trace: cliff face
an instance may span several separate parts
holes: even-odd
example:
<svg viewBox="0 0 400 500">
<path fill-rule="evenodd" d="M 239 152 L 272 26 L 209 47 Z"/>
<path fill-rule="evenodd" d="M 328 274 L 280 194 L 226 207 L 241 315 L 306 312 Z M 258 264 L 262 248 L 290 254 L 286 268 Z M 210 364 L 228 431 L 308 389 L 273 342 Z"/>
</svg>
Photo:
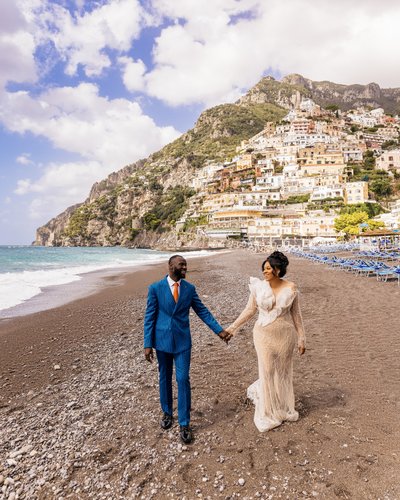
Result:
<svg viewBox="0 0 400 500">
<path fill-rule="evenodd" d="M 312 91 L 305 85 L 306 79 L 297 74 L 298 78 L 287 81 L 284 79 L 280 82 L 271 77 L 266 77 L 262 79 L 239 100 L 237 104 L 242 106 L 251 103 L 263 104 L 268 103 L 279 105 L 283 108 L 288 110 L 294 107 L 297 101 L 300 101 L 301 97 L 312 98 Z"/>
<path fill-rule="evenodd" d="M 366 85 L 346 85 L 325 81 L 314 81 L 297 74 L 291 74 L 278 81 L 271 77 L 265 77 L 251 89 L 236 103 L 242 105 L 252 103 L 267 103 L 276 104 L 286 109 L 291 109 L 302 96 L 310 98 L 320 106 L 324 107 L 330 104 L 334 104 L 344 111 L 363 106 L 380 107 L 384 108 L 387 113 L 400 114 L 400 88 L 383 89 L 376 83 L 370 83 Z"/>
<path fill-rule="evenodd" d="M 202 113 L 194 127 L 179 138 L 145 160 L 140 160 L 110 175 L 103 181 L 94 184 L 87 199 L 82 203 L 69 208 L 37 230 L 35 244 L 49 246 L 111 246 L 116 245 L 158 247 L 169 248 L 183 246 L 201 247 L 207 243 L 198 241 L 193 233 L 177 234 L 170 231 L 185 210 L 188 200 L 194 193 L 187 187 L 194 176 L 196 168 L 203 166 L 207 160 L 222 161 L 234 155 L 236 146 L 262 130 L 267 121 L 280 121 L 303 97 L 310 98 L 323 107 L 329 104 L 334 104 L 344 111 L 359 106 L 383 107 L 387 113 L 400 113 L 400 89 L 381 89 L 377 83 L 349 86 L 328 82 L 318 82 L 293 74 L 286 77 L 280 82 L 271 77 L 265 77 L 236 103 L 217 106 Z"/>
<path fill-rule="evenodd" d="M 50 220 L 46 225 L 41 227 L 37 229 L 36 234 L 34 245 L 45 246 L 61 246 L 62 242 L 59 235 L 64 229 L 68 224 L 70 218 L 72 214 L 82 206 L 82 204 L 77 204 L 68 208 L 62 213 Z"/>
<path fill-rule="evenodd" d="M 109 192 L 124 181 L 124 179 L 132 175 L 136 168 L 140 168 L 144 164 L 145 160 L 140 160 L 134 164 L 129 165 L 123 168 L 116 172 L 111 173 L 108 177 L 100 182 L 96 182 L 92 187 L 90 191 L 89 195 L 85 203 L 91 203 L 101 196 Z"/>
<path fill-rule="evenodd" d="M 388 89 L 381 89 L 377 83 L 370 83 L 366 85 L 346 85 L 325 81 L 313 81 L 296 74 L 286 76 L 282 80 L 282 84 L 286 85 L 295 86 L 301 89 L 300 91 L 309 95 L 315 102 L 323 107 L 330 104 L 335 104 L 343 111 L 362 106 L 383 107 L 387 113 L 397 114 L 400 113 L 400 88 Z"/>
</svg>

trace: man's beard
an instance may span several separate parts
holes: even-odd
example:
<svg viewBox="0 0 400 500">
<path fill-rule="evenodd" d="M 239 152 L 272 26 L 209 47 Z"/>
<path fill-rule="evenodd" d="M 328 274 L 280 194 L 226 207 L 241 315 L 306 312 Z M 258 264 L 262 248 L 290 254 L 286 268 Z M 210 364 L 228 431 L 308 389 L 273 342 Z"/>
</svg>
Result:
<svg viewBox="0 0 400 500">
<path fill-rule="evenodd" d="M 179 270 L 176 273 L 176 277 L 179 279 L 184 279 L 186 274 L 186 272 Z"/>
</svg>

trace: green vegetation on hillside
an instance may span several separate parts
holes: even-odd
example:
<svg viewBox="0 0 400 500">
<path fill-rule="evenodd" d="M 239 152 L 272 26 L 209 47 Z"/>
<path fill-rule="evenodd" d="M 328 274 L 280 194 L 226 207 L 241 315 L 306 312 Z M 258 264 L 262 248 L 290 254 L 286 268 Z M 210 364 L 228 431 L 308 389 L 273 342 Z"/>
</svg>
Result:
<svg viewBox="0 0 400 500">
<path fill-rule="evenodd" d="M 177 220 L 183 215 L 188 206 L 188 199 L 196 193 L 193 190 L 182 186 L 175 186 L 175 187 L 167 189 L 163 194 L 159 195 L 153 208 L 144 214 L 142 218 L 143 227 L 147 230 L 158 230 L 163 229 L 168 225 L 174 225 Z"/>
<path fill-rule="evenodd" d="M 377 200 L 381 200 L 391 196 L 396 188 L 393 184 L 393 182 L 390 178 L 388 173 L 384 170 L 376 169 L 376 159 L 372 150 L 367 150 L 363 156 L 363 161 L 362 165 L 350 165 L 353 171 L 351 178 L 351 181 L 365 181 L 369 183 L 369 189 L 375 196 Z"/>
<path fill-rule="evenodd" d="M 116 207 L 116 202 L 118 194 L 118 190 L 114 190 L 107 195 L 102 195 L 90 204 L 82 205 L 73 212 L 66 227 L 63 232 L 63 236 L 74 239 L 77 238 L 84 238 L 88 236 L 87 231 L 88 225 L 91 220 L 95 220 L 106 221 L 110 228 L 114 225 L 114 220 L 117 214 Z"/>
<path fill-rule="evenodd" d="M 400 145 L 398 140 L 388 140 L 383 143 L 381 147 L 382 147 L 383 150 L 388 150 L 396 148 L 400 147 L 398 146 Z"/>
<path fill-rule="evenodd" d="M 287 204 L 291 204 L 306 203 L 308 202 L 310 198 L 310 194 L 304 194 L 300 195 L 293 195 L 288 197 L 286 201 Z"/>
<path fill-rule="evenodd" d="M 81 237 L 86 235 L 88 223 L 92 219 L 93 215 L 93 208 L 89 205 L 83 205 L 76 209 L 70 217 L 68 226 L 65 228 L 64 233 L 65 236 L 71 238 Z"/>
<path fill-rule="evenodd" d="M 372 218 L 380 214 L 385 212 L 382 206 L 378 203 L 361 203 L 357 204 L 344 205 L 340 210 L 339 214 L 351 214 L 357 212 L 363 212 L 367 213 L 369 218 Z"/>
<path fill-rule="evenodd" d="M 153 159 L 158 161 L 167 158 L 187 158 L 190 163 L 196 167 L 202 166 L 206 160 L 222 160 L 234 156 L 236 148 L 242 141 L 250 138 L 262 130 L 268 121 L 280 121 L 288 111 L 276 105 L 270 104 L 246 104 L 242 105 L 232 104 L 224 104 L 205 111 L 200 117 L 194 128 L 170 144 L 154 155 Z"/>
</svg>

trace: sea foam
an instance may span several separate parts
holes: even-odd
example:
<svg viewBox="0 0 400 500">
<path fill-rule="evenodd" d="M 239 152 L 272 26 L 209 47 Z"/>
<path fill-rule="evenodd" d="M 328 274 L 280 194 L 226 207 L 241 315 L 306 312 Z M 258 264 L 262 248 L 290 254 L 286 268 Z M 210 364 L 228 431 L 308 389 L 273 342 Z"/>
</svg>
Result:
<svg viewBox="0 0 400 500">
<path fill-rule="evenodd" d="M 114 269 L 131 268 L 165 262 L 171 254 L 164 252 L 154 252 L 138 251 L 132 250 L 129 259 L 125 251 L 120 257 L 114 254 L 106 263 L 103 258 L 95 263 L 79 266 L 75 265 L 71 265 L 67 267 L 53 268 L 53 263 L 44 261 L 40 263 L 41 269 L 35 270 L 26 270 L 19 272 L 0 272 L 0 311 L 19 305 L 36 296 L 42 292 L 46 287 L 63 285 L 81 280 L 83 275 L 91 272 Z M 190 252 L 186 255 L 191 257 L 208 255 L 209 251 L 199 251 L 195 252 Z M 186 253 L 182 251 L 182 256 Z"/>
</svg>

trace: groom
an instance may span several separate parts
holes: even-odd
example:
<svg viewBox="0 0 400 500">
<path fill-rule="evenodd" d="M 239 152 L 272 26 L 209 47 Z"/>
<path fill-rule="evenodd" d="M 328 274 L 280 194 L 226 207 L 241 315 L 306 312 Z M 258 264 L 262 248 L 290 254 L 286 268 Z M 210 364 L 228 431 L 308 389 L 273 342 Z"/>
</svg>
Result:
<svg viewBox="0 0 400 500">
<path fill-rule="evenodd" d="M 169 429 L 172 425 L 173 420 L 172 395 L 172 381 L 173 363 L 175 362 L 176 379 L 178 387 L 178 419 L 180 427 L 180 437 L 184 443 L 191 443 L 193 436 L 190 426 L 191 392 L 189 373 L 191 353 L 191 339 L 189 323 L 189 309 L 193 309 L 203 322 L 223 340 L 229 342 L 230 334 L 223 329 L 201 301 L 194 286 L 185 280 L 187 265 L 186 259 L 179 255 L 174 255 L 169 260 L 169 274 L 163 279 L 149 286 L 147 304 L 144 322 L 144 350 L 146 361 L 153 362 L 153 347 L 158 358 L 160 399 L 163 416 L 160 424 L 162 429 Z"/>
</svg>

